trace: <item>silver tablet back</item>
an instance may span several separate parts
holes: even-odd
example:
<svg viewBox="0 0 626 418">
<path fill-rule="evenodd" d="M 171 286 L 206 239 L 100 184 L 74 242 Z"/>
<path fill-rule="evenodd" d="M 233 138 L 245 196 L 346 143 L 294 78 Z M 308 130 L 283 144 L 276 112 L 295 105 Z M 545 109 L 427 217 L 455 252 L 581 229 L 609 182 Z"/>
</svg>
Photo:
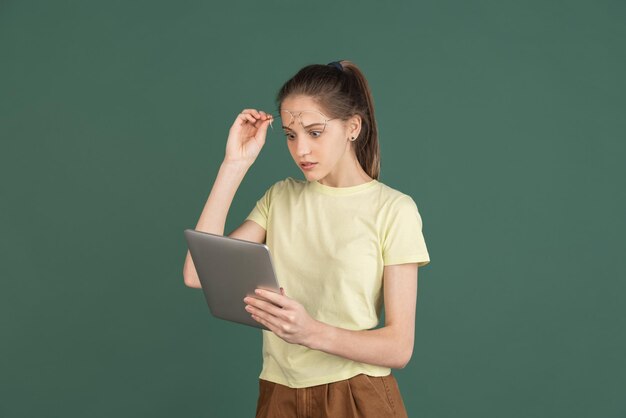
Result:
<svg viewBox="0 0 626 418">
<path fill-rule="evenodd" d="M 212 315 L 218 318 L 267 330 L 269 329 L 252 319 L 250 313 L 245 310 L 244 296 L 252 296 L 262 299 L 253 292 L 258 287 L 281 293 L 275 274 L 268 246 L 264 244 L 198 231 L 187 228 L 184 232 L 187 241 L 189 250 L 201 283 L 204 295 Z"/>
</svg>

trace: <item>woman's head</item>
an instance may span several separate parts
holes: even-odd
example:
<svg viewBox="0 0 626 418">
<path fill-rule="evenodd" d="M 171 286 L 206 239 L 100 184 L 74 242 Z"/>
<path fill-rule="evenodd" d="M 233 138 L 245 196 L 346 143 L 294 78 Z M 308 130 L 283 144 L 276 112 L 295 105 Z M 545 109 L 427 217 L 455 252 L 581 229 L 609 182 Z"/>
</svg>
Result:
<svg viewBox="0 0 626 418">
<path fill-rule="evenodd" d="M 367 81 L 361 71 L 351 61 L 343 60 L 336 64 L 321 65 L 317 64 L 305 66 L 283 85 L 276 98 L 291 155 L 309 179 L 320 179 L 329 174 L 338 175 L 341 170 L 361 169 L 373 179 L 378 179 L 380 168 L 380 157 L 377 128 L 374 113 L 373 101 Z M 304 161 L 317 162 L 313 168 L 307 170 L 299 164 Z"/>
</svg>

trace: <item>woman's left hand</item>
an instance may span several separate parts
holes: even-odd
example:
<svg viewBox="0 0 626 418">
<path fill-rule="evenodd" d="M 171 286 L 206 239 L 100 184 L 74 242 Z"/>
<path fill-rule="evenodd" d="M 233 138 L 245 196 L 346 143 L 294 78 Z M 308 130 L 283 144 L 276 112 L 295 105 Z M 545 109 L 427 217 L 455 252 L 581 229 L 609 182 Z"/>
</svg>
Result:
<svg viewBox="0 0 626 418">
<path fill-rule="evenodd" d="M 255 293 L 271 302 L 264 301 L 251 296 L 244 298 L 244 302 L 247 304 L 245 309 L 252 314 L 252 318 L 265 326 L 273 332 L 279 337 L 289 343 L 304 345 L 308 347 L 313 337 L 320 328 L 321 323 L 310 316 L 302 304 L 286 296 L 284 291 L 281 287 L 281 295 L 271 291 L 263 289 L 256 289 Z"/>
</svg>

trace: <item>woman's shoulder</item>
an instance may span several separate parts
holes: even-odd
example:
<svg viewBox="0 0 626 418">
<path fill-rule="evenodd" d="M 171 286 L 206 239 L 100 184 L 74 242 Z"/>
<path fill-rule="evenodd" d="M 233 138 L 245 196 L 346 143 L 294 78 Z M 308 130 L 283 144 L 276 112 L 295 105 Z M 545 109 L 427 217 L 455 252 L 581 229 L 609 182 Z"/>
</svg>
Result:
<svg viewBox="0 0 626 418">
<path fill-rule="evenodd" d="M 307 182 L 306 180 L 302 180 L 296 179 L 292 177 L 288 177 L 276 181 L 270 186 L 270 190 L 274 193 L 281 193 L 286 192 L 291 193 L 296 192 L 302 190 L 306 186 Z"/>
<path fill-rule="evenodd" d="M 278 188 L 302 188 L 306 186 L 307 182 L 306 180 L 296 179 L 290 176 L 283 179 L 277 181 L 273 184 Z"/>
<path fill-rule="evenodd" d="M 379 181 L 379 191 L 382 201 L 389 205 L 395 205 L 403 201 L 414 201 L 411 195 L 393 187 Z"/>
<path fill-rule="evenodd" d="M 284 184 L 289 186 L 290 187 L 305 187 L 308 182 L 307 180 L 301 179 L 297 179 L 290 176 L 280 181 Z"/>
</svg>

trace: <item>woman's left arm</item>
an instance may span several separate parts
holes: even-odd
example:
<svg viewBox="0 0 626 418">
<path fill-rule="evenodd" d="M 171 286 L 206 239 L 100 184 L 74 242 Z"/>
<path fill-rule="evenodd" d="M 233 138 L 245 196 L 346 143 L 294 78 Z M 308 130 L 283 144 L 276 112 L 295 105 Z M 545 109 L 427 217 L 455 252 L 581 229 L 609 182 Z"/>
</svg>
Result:
<svg viewBox="0 0 626 418">
<path fill-rule="evenodd" d="M 385 317 L 385 326 L 377 329 L 354 331 L 333 326 L 316 320 L 309 315 L 301 304 L 285 295 L 259 289 L 256 292 L 273 303 L 268 303 L 252 297 L 245 298 L 244 302 L 251 306 L 246 307 L 254 319 L 266 326 L 278 336 L 287 342 L 299 344 L 355 361 L 398 369 L 404 368 L 411 358 L 414 344 L 416 303 L 417 299 L 417 263 L 402 264 L 385 266 L 383 275 Z"/>
</svg>

